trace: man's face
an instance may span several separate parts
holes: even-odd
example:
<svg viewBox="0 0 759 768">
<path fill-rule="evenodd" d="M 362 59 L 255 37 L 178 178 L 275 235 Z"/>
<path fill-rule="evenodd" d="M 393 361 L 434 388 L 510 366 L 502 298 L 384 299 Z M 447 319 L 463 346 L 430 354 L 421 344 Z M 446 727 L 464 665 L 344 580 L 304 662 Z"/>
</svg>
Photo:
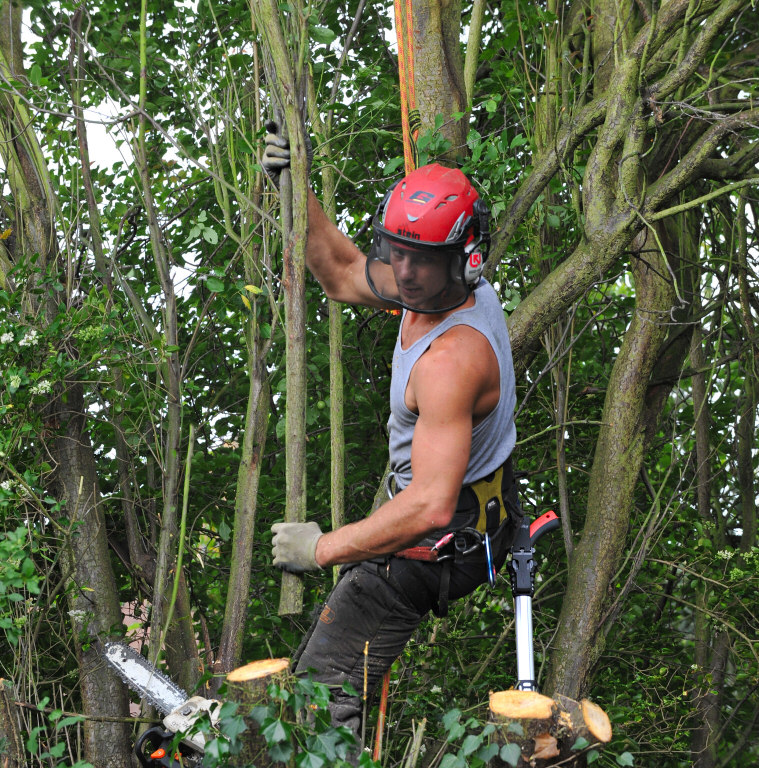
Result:
<svg viewBox="0 0 759 768">
<path fill-rule="evenodd" d="M 436 254 L 432 251 L 408 249 L 393 245 L 390 252 L 390 261 L 401 300 L 407 306 L 419 309 L 434 309 L 448 285 L 450 274 L 448 254 Z"/>
</svg>

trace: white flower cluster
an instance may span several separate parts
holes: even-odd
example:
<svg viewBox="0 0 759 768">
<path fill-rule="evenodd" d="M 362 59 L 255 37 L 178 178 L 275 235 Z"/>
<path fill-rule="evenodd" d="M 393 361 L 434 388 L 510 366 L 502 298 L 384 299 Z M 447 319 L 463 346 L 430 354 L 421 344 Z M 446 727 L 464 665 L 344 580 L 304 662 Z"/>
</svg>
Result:
<svg viewBox="0 0 759 768">
<path fill-rule="evenodd" d="M 39 336 L 38 332 L 34 329 L 29 329 L 19 343 L 19 347 L 27 347 L 36 346 L 39 342 Z"/>
<path fill-rule="evenodd" d="M 8 344 L 14 341 L 14 335 L 10 332 L 4 332 L 0 337 L 0 344 Z"/>
<path fill-rule="evenodd" d="M 50 393 L 52 389 L 52 382 L 49 380 L 40 380 L 34 385 L 30 387 L 30 393 L 34 395 L 42 395 Z"/>
<path fill-rule="evenodd" d="M 1 490 L 9 494 L 14 492 L 16 483 L 13 479 L 8 479 L 0 482 L 0 490 Z"/>
<path fill-rule="evenodd" d="M 12 374 L 9 379 L 9 383 L 11 392 L 15 392 L 21 385 L 21 377 L 17 374 Z"/>
<path fill-rule="evenodd" d="M 734 556 L 735 552 L 731 550 L 723 550 L 716 553 L 716 557 L 723 560 L 728 561 Z"/>
</svg>

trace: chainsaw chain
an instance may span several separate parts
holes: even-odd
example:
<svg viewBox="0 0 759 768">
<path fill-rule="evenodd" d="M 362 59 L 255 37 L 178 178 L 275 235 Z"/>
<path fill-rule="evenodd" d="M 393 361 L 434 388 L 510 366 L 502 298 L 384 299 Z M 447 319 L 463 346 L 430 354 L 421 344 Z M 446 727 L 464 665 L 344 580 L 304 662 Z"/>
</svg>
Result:
<svg viewBox="0 0 759 768">
<path fill-rule="evenodd" d="M 106 657 L 109 652 L 115 649 L 129 656 L 130 659 L 150 672 L 152 677 L 159 679 L 169 687 L 177 691 L 178 695 L 183 695 L 181 689 L 169 678 L 159 670 L 155 669 L 144 657 L 121 643 L 110 642 L 105 644 Z M 111 668 L 131 690 L 135 691 L 138 695 L 150 705 L 164 714 L 168 714 L 172 710 L 166 703 L 151 693 L 149 689 L 141 687 L 131 680 L 121 668 L 109 663 Z"/>
</svg>

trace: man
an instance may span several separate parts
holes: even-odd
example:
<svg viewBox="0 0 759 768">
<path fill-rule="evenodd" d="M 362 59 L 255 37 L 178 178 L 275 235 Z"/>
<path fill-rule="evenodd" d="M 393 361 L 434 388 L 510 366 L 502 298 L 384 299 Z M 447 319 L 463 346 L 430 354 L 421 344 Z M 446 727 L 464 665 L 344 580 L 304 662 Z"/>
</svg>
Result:
<svg viewBox="0 0 759 768">
<path fill-rule="evenodd" d="M 393 497 L 368 517 L 323 534 L 316 523 L 282 523 L 272 526 L 274 565 L 296 573 L 344 564 L 340 579 L 303 644 L 295 672 L 314 671 L 314 678 L 333 687 L 332 722 L 360 731 L 361 699 L 341 690 L 346 681 L 361 694 L 366 663 L 370 694 L 429 610 L 445 616 L 449 599 L 462 597 L 493 577 L 505 560 L 521 516 L 510 460 L 516 437 L 514 421 L 515 385 L 508 333 L 501 305 L 493 288 L 480 276 L 489 244 L 488 209 L 461 171 L 430 164 L 411 173 L 388 191 L 374 218 L 374 241 L 368 258 L 328 220 L 314 194 L 309 193 L 309 228 L 306 264 L 329 298 L 350 304 L 404 309 L 393 359 L 390 399 L 389 447 L 395 490 Z M 289 148 L 273 127 L 266 139 L 263 167 L 276 182 L 280 170 L 289 164 Z"/>
</svg>

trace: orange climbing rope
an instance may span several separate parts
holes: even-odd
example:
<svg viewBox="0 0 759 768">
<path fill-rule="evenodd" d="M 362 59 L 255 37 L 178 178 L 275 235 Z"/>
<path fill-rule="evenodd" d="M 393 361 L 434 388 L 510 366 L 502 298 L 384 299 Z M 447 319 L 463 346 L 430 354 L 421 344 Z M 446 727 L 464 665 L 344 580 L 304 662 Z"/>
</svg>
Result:
<svg viewBox="0 0 759 768">
<path fill-rule="evenodd" d="M 394 0 L 396 33 L 398 46 L 398 61 L 405 170 L 406 174 L 415 170 L 418 164 L 418 154 L 416 144 L 420 126 L 420 120 L 419 113 L 416 107 L 413 41 L 413 27 L 412 4 L 411 0 Z"/>
</svg>

